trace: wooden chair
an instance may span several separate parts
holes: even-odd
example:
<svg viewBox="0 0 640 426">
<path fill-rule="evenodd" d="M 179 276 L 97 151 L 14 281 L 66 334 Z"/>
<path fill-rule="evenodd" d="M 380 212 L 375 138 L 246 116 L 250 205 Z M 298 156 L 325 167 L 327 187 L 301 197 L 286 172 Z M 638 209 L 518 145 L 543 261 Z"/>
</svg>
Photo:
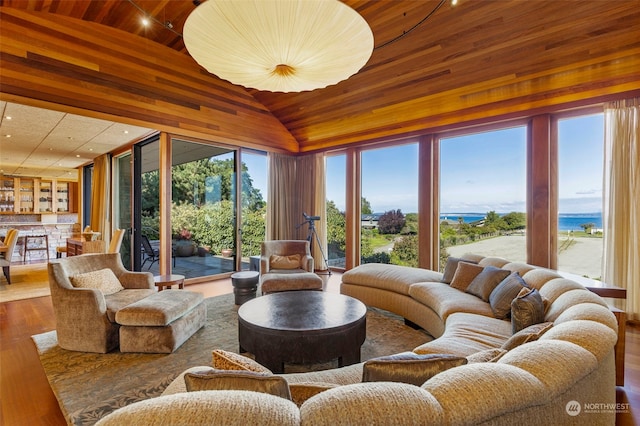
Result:
<svg viewBox="0 0 640 426">
<path fill-rule="evenodd" d="M 107 250 L 107 253 L 119 253 L 120 249 L 123 239 L 125 231 L 124 229 L 116 229 L 113 234 L 109 247 Z"/>
</svg>

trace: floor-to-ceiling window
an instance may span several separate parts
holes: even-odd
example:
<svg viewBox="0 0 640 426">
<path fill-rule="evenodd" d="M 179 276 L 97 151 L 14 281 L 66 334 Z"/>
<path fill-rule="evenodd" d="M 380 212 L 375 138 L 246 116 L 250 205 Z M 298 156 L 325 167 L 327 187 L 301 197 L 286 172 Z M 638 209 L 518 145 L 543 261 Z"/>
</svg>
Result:
<svg viewBox="0 0 640 426">
<path fill-rule="evenodd" d="M 127 153 L 114 158 L 114 185 L 113 189 L 114 211 L 114 221 L 113 225 L 115 229 L 126 229 L 120 249 L 120 254 L 124 265 L 127 269 L 131 269 L 132 262 L 131 251 L 131 235 L 129 231 L 132 229 L 132 198 L 131 194 L 132 184 L 132 157 L 131 153 Z"/>
<path fill-rule="evenodd" d="M 487 256 L 501 257 L 514 261 L 526 262 L 526 182 L 527 177 L 526 140 L 526 126 L 503 129 L 440 139 L 440 262 L 442 266 L 448 255 L 457 256 L 470 252 Z"/>
<path fill-rule="evenodd" d="M 361 151 L 361 219 L 360 223 L 361 241 L 361 263 L 379 262 L 411 266 L 418 266 L 418 228 L 417 224 L 418 202 L 418 143 L 410 143 L 401 145 Z"/>
<path fill-rule="evenodd" d="M 235 161 L 236 151 L 229 148 L 186 141 L 172 138 L 171 205 L 171 227 L 173 255 L 176 259 L 172 271 L 190 278 L 212 275 L 235 271 L 236 239 L 236 168 Z"/>
<path fill-rule="evenodd" d="M 337 155 L 331 155 L 326 157 L 326 191 L 327 199 L 326 206 L 327 234 L 328 251 L 327 256 L 329 267 L 345 268 L 346 232 L 346 221 L 345 217 L 346 203 L 346 154 L 339 154 Z"/>
<path fill-rule="evenodd" d="M 559 188 L 558 207 L 558 269 L 596 279 L 600 279 L 603 244 L 602 201 L 604 138 L 604 114 L 595 114 L 558 120 L 558 184 Z"/>
<path fill-rule="evenodd" d="M 243 265 L 247 265 L 251 256 L 259 256 L 261 251 L 261 244 L 265 240 L 266 226 L 266 205 L 268 201 L 267 158 L 266 153 L 247 150 L 242 150 L 241 155 L 242 179 L 241 204 L 242 208 L 241 215 L 241 249 Z"/>
</svg>

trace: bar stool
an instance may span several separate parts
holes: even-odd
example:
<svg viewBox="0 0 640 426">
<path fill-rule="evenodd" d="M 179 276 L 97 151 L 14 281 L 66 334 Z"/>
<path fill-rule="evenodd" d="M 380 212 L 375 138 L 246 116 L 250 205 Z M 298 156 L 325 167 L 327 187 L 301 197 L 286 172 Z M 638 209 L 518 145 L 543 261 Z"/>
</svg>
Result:
<svg viewBox="0 0 640 426">
<path fill-rule="evenodd" d="M 27 235 L 24 237 L 24 241 L 23 262 L 26 262 L 27 252 L 38 251 L 46 251 L 47 262 L 49 259 L 49 254 L 48 235 Z M 40 244 L 34 247 L 32 243 L 35 243 Z M 32 244 L 32 247 L 29 247 L 30 241 Z M 42 246 L 42 242 L 44 239 L 44 246 Z"/>
<path fill-rule="evenodd" d="M 67 251 L 67 247 L 65 246 L 60 246 L 56 247 L 56 258 L 61 258 L 64 253 L 66 256 Z"/>
</svg>

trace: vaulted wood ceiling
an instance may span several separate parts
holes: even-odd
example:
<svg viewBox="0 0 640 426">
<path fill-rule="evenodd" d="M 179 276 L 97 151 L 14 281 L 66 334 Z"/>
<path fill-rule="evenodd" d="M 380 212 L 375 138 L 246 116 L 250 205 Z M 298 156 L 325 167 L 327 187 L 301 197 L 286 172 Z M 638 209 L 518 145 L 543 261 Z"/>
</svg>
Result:
<svg viewBox="0 0 640 426">
<path fill-rule="evenodd" d="M 460 0 L 456 6 L 437 0 L 411 1 L 381 0 L 343 0 L 365 18 L 374 33 L 376 47 L 370 60 L 358 74 L 334 86 L 310 92 L 286 94 L 246 90 L 286 128 L 297 144 L 297 150 L 286 140 L 282 146 L 284 150 L 304 152 L 344 146 L 354 143 L 404 137 L 493 117 L 513 116 L 533 109 L 553 108 L 589 99 L 597 100 L 619 94 L 626 95 L 640 89 L 640 2 L 636 0 L 527 1 L 521 0 Z M 186 17 L 196 6 L 192 0 L 0 0 L 0 6 L 69 17 L 117 28 L 188 55 L 180 35 Z M 143 27 L 139 21 L 145 13 L 153 18 L 151 26 Z M 435 9 L 431 18 L 409 31 Z"/>
</svg>

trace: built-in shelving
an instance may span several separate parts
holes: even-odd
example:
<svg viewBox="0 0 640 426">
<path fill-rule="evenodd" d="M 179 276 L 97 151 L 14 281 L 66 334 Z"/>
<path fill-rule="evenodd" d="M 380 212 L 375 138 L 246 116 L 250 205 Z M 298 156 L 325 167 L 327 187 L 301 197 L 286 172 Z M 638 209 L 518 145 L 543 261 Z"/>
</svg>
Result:
<svg viewBox="0 0 640 426">
<path fill-rule="evenodd" d="M 77 184 L 73 182 L 20 177 L 0 176 L 0 214 L 25 214 L 68 213 L 76 212 L 75 201 Z"/>
</svg>

